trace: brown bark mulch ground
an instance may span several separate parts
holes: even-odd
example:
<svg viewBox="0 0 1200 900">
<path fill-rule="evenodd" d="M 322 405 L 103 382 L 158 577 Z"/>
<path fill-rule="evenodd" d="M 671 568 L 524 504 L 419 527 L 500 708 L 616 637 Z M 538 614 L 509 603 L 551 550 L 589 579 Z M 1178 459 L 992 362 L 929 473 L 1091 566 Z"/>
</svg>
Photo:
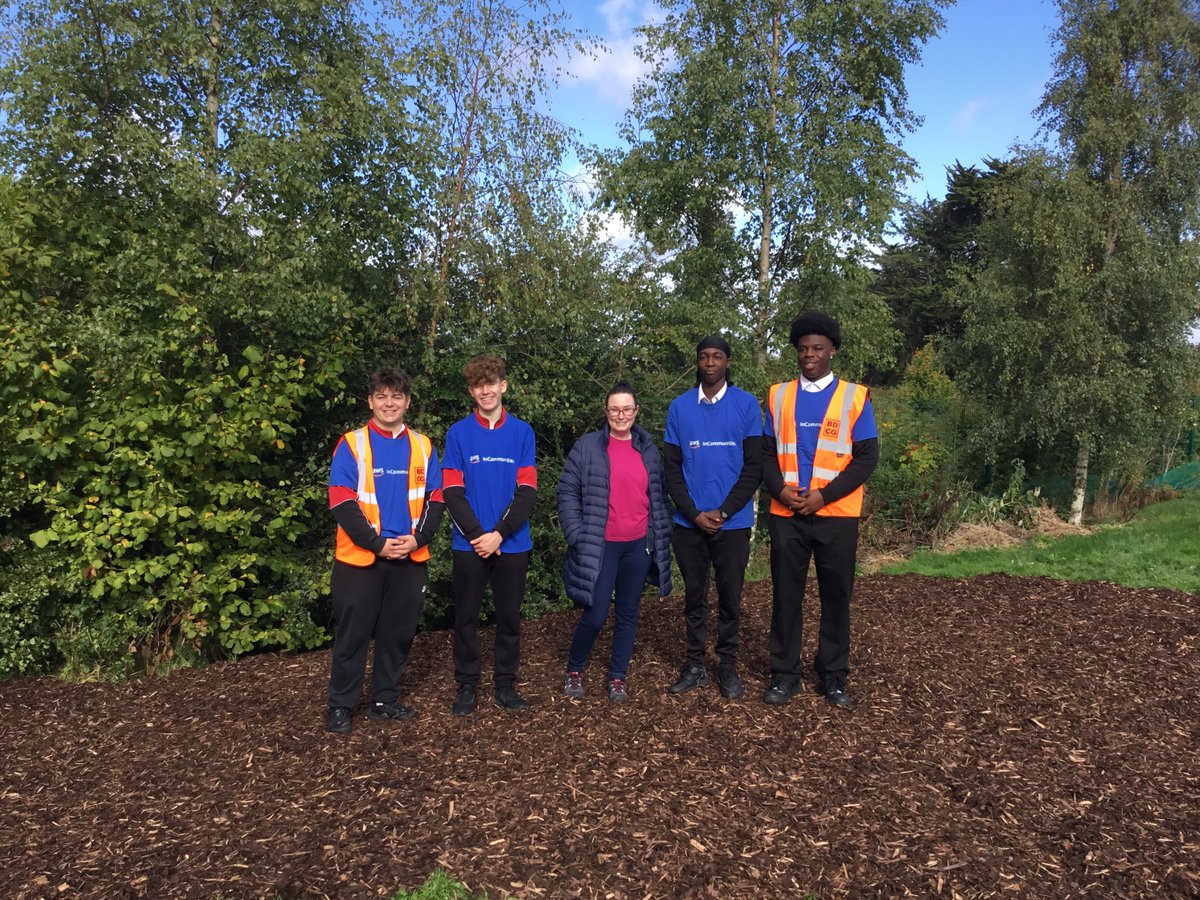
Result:
<svg viewBox="0 0 1200 900">
<path fill-rule="evenodd" d="M 582 703 L 559 696 L 574 613 L 554 614 L 526 625 L 521 688 L 535 706 L 527 715 L 505 714 L 483 693 L 475 716 L 453 720 L 449 633 L 418 636 L 405 681 L 415 720 L 383 726 L 358 717 L 348 739 L 322 731 L 328 653 L 259 657 L 117 686 L 22 680 L 0 684 L 0 895 L 11 897 L 360 897 L 415 887 L 438 866 L 491 897 L 721 897 L 960 896 L 1200 896 L 1200 596 L 994 575 L 961 582 L 905 576 L 861 578 L 856 595 L 852 712 L 838 712 L 807 691 L 781 709 L 763 705 L 770 584 L 748 585 L 742 638 L 746 700 L 724 702 L 713 687 L 677 698 L 664 693 L 683 655 L 681 599 L 645 600 L 627 705 L 610 704 L 601 689 L 609 632 L 602 633 Z"/>
</svg>

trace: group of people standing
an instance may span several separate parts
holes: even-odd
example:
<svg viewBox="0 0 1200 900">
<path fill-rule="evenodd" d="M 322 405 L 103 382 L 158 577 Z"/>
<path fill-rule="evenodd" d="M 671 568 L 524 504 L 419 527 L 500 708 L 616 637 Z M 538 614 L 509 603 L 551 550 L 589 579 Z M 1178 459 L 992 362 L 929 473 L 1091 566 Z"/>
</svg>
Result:
<svg viewBox="0 0 1200 900">
<path fill-rule="evenodd" d="M 729 344 L 719 336 L 706 337 L 697 347 L 697 384 L 670 404 L 661 452 L 652 435 L 637 423 L 639 407 L 634 386 L 620 380 L 605 396 L 605 427 L 580 437 L 566 459 L 557 489 L 559 520 L 569 548 L 562 575 L 567 596 L 583 608 L 572 636 L 563 686 L 565 696 L 583 699 L 585 670 L 600 631 L 613 609 L 612 645 L 605 685 L 610 701 L 625 701 L 643 589 L 648 582 L 670 594 L 672 550 L 683 579 L 686 658 L 668 693 L 679 694 L 712 685 L 707 665 L 710 572 L 717 588 L 716 681 L 722 697 L 740 699 L 746 691 L 737 669 L 743 585 L 759 486 L 769 489 L 773 602 L 770 648 L 771 679 L 762 699 L 769 704 L 785 704 L 801 686 L 802 602 L 810 561 L 814 563 L 822 607 L 815 667 L 819 690 L 834 707 L 849 708 L 850 605 L 864 484 L 878 461 L 877 433 L 867 389 L 834 377 L 831 363 L 842 342 L 837 321 L 810 311 L 794 319 L 789 337 L 797 352 L 799 377 L 769 389 L 765 421 L 757 399 L 731 382 Z M 429 543 L 447 510 L 452 522 L 455 696 L 450 711 L 460 717 L 474 712 L 481 673 L 478 623 L 484 592 L 491 585 L 495 611 L 494 701 L 514 713 L 530 707 L 517 690 L 521 608 L 532 545 L 529 524 L 538 484 L 533 430 L 502 405 L 508 387 L 503 360 L 483 354 L 463 369 L 475 410 L 449 428 L 441 461 L 430 440 L 404 424 L 412 390 L 406 374 L 390 368 L 376 372 L 368 384 L 369 423 L 342 436 L 333 454 L 328 500 L 338 527 L 331 587 L 337 629 L 332 655 L 326 728 L 346 734 L 363 685 L 369 642 L 376 641 L 367 717 L 385 721 L 408 719 L 415 711 L 400 702 L 400 681 L 426 592 Z"/>
</svg>

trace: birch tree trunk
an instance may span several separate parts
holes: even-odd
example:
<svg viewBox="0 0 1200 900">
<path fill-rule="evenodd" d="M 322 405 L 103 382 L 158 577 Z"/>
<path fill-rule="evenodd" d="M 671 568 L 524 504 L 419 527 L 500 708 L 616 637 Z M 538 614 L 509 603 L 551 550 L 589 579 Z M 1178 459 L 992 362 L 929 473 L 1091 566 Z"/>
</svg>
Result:
<svg viewBox="0 0 1200 900">
<path fill-rule="evenodd" d="M 1076 458 L 1073 497 L 1068 521 L 1072 524 L 1081 525 L 1084 505 L 1089 463 L 1089 443 L 1087 439 L 1080 439 Z"/>
</svg>

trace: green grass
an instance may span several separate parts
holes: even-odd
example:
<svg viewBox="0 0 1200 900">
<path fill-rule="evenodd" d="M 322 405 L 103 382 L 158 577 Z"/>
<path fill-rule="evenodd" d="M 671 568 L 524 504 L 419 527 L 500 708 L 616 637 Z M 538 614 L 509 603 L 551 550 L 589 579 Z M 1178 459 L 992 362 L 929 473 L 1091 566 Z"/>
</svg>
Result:
<svg viewBox="0 0 1200 900">
<path fill-rule="evenodd" d="M 392 900 L 484 900 L 484 898 L 470 894 L 464 886 L 439 869 L 434 871 L 421 886 L 413 891 L 400 890 L 393 896 Z"/>
<path fill-rule="evenodd" d="M 885 574 L 913 573 L 958 578 L 1001 572 L 1016 575 L 1038 575 L 1067 580 L 1101 580 L 1132 587 L 1161 587 L 1200 593 L 1200 495 L 1194 494 L 1143 508 L 1127 525 L 1103 526 L 1092 534 L 1038 539 L 1011 548 L 940 553 L 922 550 L 906 561 L 882 569 Z"/>
</svg>

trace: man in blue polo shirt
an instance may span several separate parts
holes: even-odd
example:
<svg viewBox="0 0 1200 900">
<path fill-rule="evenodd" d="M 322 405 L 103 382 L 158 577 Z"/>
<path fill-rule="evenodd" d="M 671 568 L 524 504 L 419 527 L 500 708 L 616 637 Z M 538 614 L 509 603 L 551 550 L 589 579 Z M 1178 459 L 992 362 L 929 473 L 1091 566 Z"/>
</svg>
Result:
<svg viewBox="0 0 1200 900">
<path fill-rule="evenodd" d="M 399 721 L 414 716 L 414 709 L 398 703 L 400 677 L 413 641 L 426 592 L 428 545 L 442 518 L 441 472 L 436 451 L 428 438 L 409 429 L 403 421 L 412 393 L 407 374 L 387 367 L 369 377 L 367 400 L 373 417 L 365 426 L 346 433 L 337 444 L 332 458 L 328 492 L 329 504 L 338 527 L 331 584 L 333 609 L 337 625 L 331 660 L 326 729 L 339 734 L 352 730 L 351 712 L 361 692 L 370 640 L 375 642 L 368 717 L 377 721 Z"/>
<path fill-rule="evenodd" d="M 515 690 L 520 648 L 520 615 L 532 546 L 529 521 L 536 495 L 537 481 L 534 433 L 528 424 L 506 412 L 501 401 L 508 387 L 504 362 L 494 355 L 481 355 L 471 360 L 463 370 L 475 408 L 471 414 L 451 426 L 447 434 L 442 474 L 446 507 L 452 519 L 453 587 L 456 604 L 453 649 L 457 693 L 451 713 L 462 717 L 474 711 L 481 668 L 477 623 L 486 586 L 491 583 L 495 610 L 494 696 L 497 704 L 512 713 L 528 709 L 529 703 Z"/>
<path fill-rule="evenodd" d="M 677 681 L 667 688 L 673 695 L 711 684 L 705 665 L 707 634 L 709 571 L 714 570 L 718 595 L 717 670 L 719 688 L 724 698 L 739 699 L 745 691 L 736 669 L 741 613 L 741 598 L 754 518 L 754 497 L 760 484 L 762 415 L 755 397 L 733 385 L 729 378 L 730 345 L 718 335 L 705 338 L 697 345 L 697 387 L 676 398 L 669 407 L 664 438 L 665 477 L 676 510 L 671 544 L 685 584 L 686 662 Z"/>
</svg>

